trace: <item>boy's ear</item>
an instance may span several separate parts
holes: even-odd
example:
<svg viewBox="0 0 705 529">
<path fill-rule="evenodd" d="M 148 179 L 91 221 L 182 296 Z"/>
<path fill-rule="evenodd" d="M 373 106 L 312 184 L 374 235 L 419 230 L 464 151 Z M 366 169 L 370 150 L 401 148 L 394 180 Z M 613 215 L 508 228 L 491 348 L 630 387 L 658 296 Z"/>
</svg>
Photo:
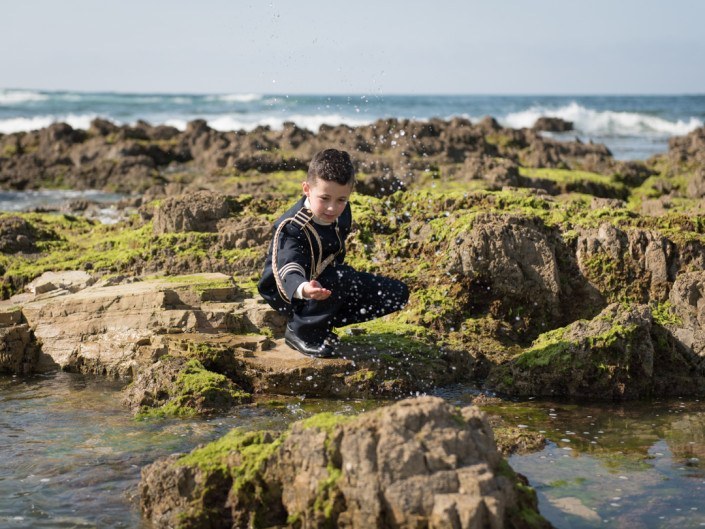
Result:
<svg viewBox="0 0 705 529">
<path fill-rule="evenodd" d="M 303 181 L 302 184 L 302 188 L 304 193 L 308 198 L 310 195 L 310 186 L 308 182 L 307 181 Z"/>
</svg>

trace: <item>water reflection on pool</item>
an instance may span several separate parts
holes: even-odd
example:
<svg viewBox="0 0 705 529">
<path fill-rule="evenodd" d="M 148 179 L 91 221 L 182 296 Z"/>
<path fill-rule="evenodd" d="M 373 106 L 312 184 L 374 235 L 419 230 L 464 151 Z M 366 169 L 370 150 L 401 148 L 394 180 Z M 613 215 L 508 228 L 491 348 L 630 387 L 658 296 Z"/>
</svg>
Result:
<svg viewBox="0 0 705 529">
<path fill-rule="evenodd" d="M 557 528 L 576 529 L 602 527 L 635 528 L 689 528 L 705 526 L 705 403 L 695 400 L 676 399 L 643 403 L 567 403 L 540 401 L 513 402 L 482 407 L 487 413 L 499 415 L 508 425 L 543 433 L 548 441 L 545 449 L 537 453 L 510 456 L 509 461 L 515 470 L 527 476 L 539 495 L 539 509 Z M 462 388 L 439 392 L 452 403 L 461 404 L 469 402 L 475 394 Z"/>
<path fill-rule="evenodd" d="M 265 399 L 254 405 L 237 408 L 226 416 L 199 420 L 135 421 L 119 399 L 123 383 L 64 373 L 26 378 L 0 377 L 0 528 L 61 527 L 146 528 L 139 515 L 135 494 L 141 467 L 169 453 L 189 451 L 196 445 L 219 437 L 234 427 L 250 429 L 282 429 L 293 421 L 321 411 L 356 413 L 375 408 L 385 402 L 363 401 L 327 401 L 295 398 Z M 528 477 L 540 497 L 540 510 L 560 529 L 607 527 L 630 528 L 691 528 L 705 525 L 705 402 L 677 400 L 617 405 L 528 401 L 499 404 L 483 408 L 514 426 L 544 433 L 549 442 L 541 452 L 510 457 L 511 466 Z M 437 392 L 453 404 L 468 404 L 478 392 L 459 386 Z"/>
</svg>

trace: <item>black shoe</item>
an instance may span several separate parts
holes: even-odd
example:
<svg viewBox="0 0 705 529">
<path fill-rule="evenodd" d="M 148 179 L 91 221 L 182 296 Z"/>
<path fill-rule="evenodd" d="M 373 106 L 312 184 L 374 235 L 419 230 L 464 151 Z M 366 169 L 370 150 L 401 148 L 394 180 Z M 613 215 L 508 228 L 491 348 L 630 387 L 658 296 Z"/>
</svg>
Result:
<svg viewBox="0 0 705 529">
<path fill-rule="evenodd" d="M 311 344 L 306 342 L 298 336 L 297 337 L 288 325 L 285 332 L 285 343 L 292 348 L 307 356 L 318 358 L 328 358 L 333 356 L 334 347 L 326 341 L 322 344 Z"/>
</svg>

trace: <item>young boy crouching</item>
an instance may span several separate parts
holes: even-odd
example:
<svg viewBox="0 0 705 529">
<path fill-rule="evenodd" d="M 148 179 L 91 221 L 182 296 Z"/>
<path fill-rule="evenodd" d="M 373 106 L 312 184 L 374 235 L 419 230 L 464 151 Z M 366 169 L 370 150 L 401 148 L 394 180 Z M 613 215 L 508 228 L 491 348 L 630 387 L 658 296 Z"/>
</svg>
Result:
<svg viewBox="0 0 705 529">
<path fill-rule="evenodd" d="M 263 298 L 275 309 L 289 317 L 284 337 L 286 344 L 306 355 L 316 357 L 332 357 L 338 343 L 332 328 L 366 321 L 401 309 L 408 301 L 408 289 L 404 283 L 390 278 L 358 271 L 345 264 L 345 241 L 351 230 L 352 216 L 349 199 L 354 187 L 355 171 L 348 152 L 333 149 L 326 149 L 316 154 L 310 163 L 306 181 L 302 182 L 304 196 L 274 223 L 274 234 L 258 289 Z"/>
</svg>

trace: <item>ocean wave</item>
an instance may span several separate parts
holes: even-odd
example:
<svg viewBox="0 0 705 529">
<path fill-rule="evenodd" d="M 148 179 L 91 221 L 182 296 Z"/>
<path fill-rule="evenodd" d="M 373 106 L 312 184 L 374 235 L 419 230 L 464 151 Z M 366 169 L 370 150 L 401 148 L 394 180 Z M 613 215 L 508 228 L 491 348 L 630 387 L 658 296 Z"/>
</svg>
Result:
<svg viewBox="0 0 705 529">
<path fill-rule="evenodd" d="M 251 102 L 258 101 L 262 99 L 262 95 L 253 93 L 246 94 L 227 94 L 214 96 L 210 96 L 205 99 L 213 101 L 231 102 L 235 102 L 246 103 Z"/>
<path fill-rule="evenodd" d="M 66 123 L 76 129 L 88 129 L 91 121 L 97 117 L 97 114 L 79 115 L 70 114 L 63 116 L 37 116 L 29 118 L 21 117 L 0 120 L 0 133 L 6 134 L 36 130 L 47 127 L 55 123 L 61 122 Z"/>
<path fill-rule="evenodd" d="M 253 116 L 249 119 L 245 119 L 241 116 L 235 117 L 228 115 L 208 119 L 207 123 L 212 128 L 219 131 L 228 131 L 241 130 L 250 131 L 259 126 L 268 126 L 274 130 L 281 130 L 285 122 L 293 122 L 299 127 L 316 132 L 322 124 L 333 125 L 345 124 L 352 126 L 357 126 L 369 124 L 371 120 L 347 117 L 339 114 L 313 115 L 301 115 L 271 116 Z M 172 126 L 180 130 L 184 130 L 188 123 L 187 119 L 172 118 L 165 121 L 166 125 Z"/>
<path fill-rule="evenodd" d="M 48 100 L 48 96 L 39 92 L 24 90 L 0 90 L 0 105 L 14 105 L 23 103 Z"/>
<path fill-rule="evenodd" d="M 576 131 L 588 134 L 607 136 L 644 136 L 663 137 L 677 135 L 684 135 L 699 127 L 703 127 L 703 122 L 693 116 L 687 121 L 671 121 L 655 116 L 635 112 L 597 111 L 573 102 L 568 105 L 552 109 L 544 107 L 535 106 L 523 111 L 508 114 L 503 118 L 499 118 L 499 122 L 506 126 L 514 128 L 531 128 L 539 117 L 556 117 L 573 122 Z"/>
</svg>

